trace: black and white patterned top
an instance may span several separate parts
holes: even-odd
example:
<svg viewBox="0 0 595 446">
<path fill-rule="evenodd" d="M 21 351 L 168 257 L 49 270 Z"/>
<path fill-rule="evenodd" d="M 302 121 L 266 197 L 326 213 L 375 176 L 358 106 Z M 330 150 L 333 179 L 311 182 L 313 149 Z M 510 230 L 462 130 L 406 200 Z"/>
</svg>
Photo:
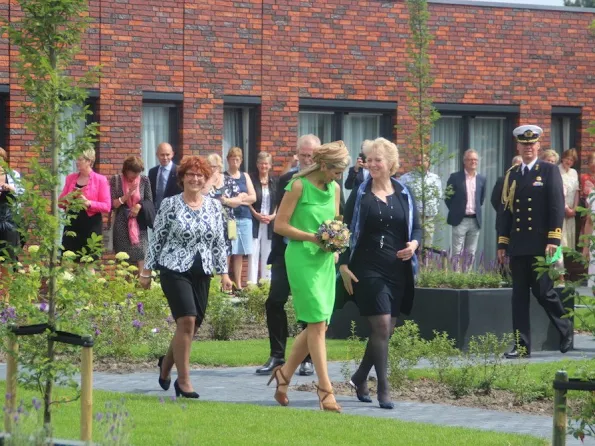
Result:
<svg viewBox="0 0 595 446">
<path fill-rule="evenodd" d="M 205 274 L 224 274 L 228 273 L 226 243 L 224 235 L 224 228 L 222 206 L 218 200 L 205 196 L 201 208 L 193 211 L 184 201 L 181 193 L 174 196 L 163 199 L 156 216 L 145 262 L 145 268 L 150 269 L 160 266 L 178 272 L 188 271 L 193 263 L 198 250 L 200 253 Z"/>
<path fill-rule="evenodd" d="M 227 175 L 223 175 L 224 179 L 223 186 L 218 189 L 213 186 L 208 195 L 213 198 L 217 198 L 221 197 L 228 198 L 233 198 L 239 195 L 241 191 L 237 183 L 234 179 Z M 223 206 L 227 219 L 235 220 L 234 212 L 232 207 L 227 206 Z"/>
</svg>

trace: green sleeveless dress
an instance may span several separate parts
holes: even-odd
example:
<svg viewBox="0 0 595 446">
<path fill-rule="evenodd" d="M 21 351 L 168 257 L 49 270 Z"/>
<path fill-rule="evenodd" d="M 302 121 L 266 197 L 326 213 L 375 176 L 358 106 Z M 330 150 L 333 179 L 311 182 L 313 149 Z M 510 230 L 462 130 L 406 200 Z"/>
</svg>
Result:
<svg viewBox="0 0 595 446">
<path fill-rule="evenodd" d="M 335 296 L 335 273 L 334 254 L 322 250 L 316 243 L 290 240 L 285 253 L 287 273 L 297 320 L 308 323 L 315 323 L 324 321 L 329 322 L 333 311 Z M 290 192 L 295 181 L 301 181 L 303 186 L 301 196 L 297 203 L 289 223 L 294 227 L 308 233 L 315 233 L 324 221 L 334 219 L 336 212 L 335 196 L 336 190 L 335 182 L 328 183 L 326 191 L 320 190 L 305 178 L 300 178 L 291 181 L 285 189 Z"/>
</svg>

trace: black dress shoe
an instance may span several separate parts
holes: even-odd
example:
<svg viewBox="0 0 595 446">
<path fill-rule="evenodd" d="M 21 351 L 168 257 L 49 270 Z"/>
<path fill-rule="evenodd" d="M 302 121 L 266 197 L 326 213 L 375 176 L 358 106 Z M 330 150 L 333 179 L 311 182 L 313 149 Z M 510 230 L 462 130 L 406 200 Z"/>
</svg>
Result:
<svg viewBox="0 0 595 446">
<path fill-rule="evenodd" d="M 159 367 L 160 373 L 158 380 L 159 384 L 163 390 L 167 390 L 170 388 L 171 382 L 171 378 L 163 379 L 161 377 L 161 373 L 164 357 L 165 356 L 161 356 L 158 361 L 158 365 L 157 366 Z"/>
<path fill-rule="evenodd" d="M 283 365 L 285 362 L 285 360 L 281 358 L 272 357 L 272 355 L 265 364 L 261 367 L 256 370 L 256 374 L 270 375 L 275 367 Z"/>
<path fill-rule="evenodd" d="M 565 353 L 569 351 L 572 348 L 573 338 L 572 334 L 566 336 L 561 338 L 560 345 L 560 351 L 561 353 Z"/>
<path fill-rule="evenodd" d="M 312 363 L 308 361 L 305 361 L 301 363 L 299 370 L 299 375 L 302 376 L 310 376 L 314 374 L 314 368 Z"/>
<path fill-rule="evenodd" d="M 531 358 L 531 356 L 530 352 L 521 352 L 515 347 L 514 349 L 509 352 L 505 353 L 504 356 L 507 359 Z"/>
</svg>

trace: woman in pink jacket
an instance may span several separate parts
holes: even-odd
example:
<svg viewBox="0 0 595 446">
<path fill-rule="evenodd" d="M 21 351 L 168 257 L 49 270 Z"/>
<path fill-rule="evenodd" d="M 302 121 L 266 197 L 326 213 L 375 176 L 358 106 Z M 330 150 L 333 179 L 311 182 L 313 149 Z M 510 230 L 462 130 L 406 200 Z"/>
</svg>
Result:
<svg viewBox="0 0 595 446">
<path fill-rule="evenodd" d="M 65 251 L 72 251 L 80 255 L 82 249 L 88 245 L 87 239 L 93 234 L 102 235 L 102 213 L 110 213 L 111 207 L 110 188 L 106 177 L 91 170 L 95 160 L 95 151 L 87 148 L 76 161 L 78 172 L 67 176 L 64 188 L 60 196 L 61 205 L 72 217 L 69 223 L 65 226 L 62 242 Z M 69 210 L 71 198 L 80 197 L 85 208 L 76 213 Z M 71 232 L 76 235 L 68 234 Z"/>
</svg>

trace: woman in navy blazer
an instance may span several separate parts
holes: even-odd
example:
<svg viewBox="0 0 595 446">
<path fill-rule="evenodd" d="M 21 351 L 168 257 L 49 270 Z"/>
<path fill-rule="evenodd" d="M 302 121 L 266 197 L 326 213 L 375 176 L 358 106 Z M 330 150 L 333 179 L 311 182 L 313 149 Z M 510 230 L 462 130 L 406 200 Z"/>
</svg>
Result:
<svg viewBox="0 0 595 446">
<path fill-rule="evenodd" d="M 378 138 L 365 148 L 370 176 L 350 197 L 345 207 L 345 221 L 350 227 L 352 233 L 349 249 L 340 256 L 339 270 L 347 293 L 353 296 L 362 316 L 366 316 L 371 326 L 371 332 L 363 358 L 358 369 L 349 382 L 355 388 L 358 399 L 363 402 L 372 402 L 367 387 L 368 373 L 373 365 L 377 375 L 378 400 L 381 408 L 390 409 L 395 407 L 390 398 L 390 390 L 387 377 L 388 342 L 400 313 L 410 314 L 414 293 L 414 276 L 416 269 L 416 252 L 421 238 L 421 228 L 417 209 L 413 197 L 406 187 L 391 177 L 398 169 L 398 149 L 394 144 L 383 138 Z"/>
</svg>

